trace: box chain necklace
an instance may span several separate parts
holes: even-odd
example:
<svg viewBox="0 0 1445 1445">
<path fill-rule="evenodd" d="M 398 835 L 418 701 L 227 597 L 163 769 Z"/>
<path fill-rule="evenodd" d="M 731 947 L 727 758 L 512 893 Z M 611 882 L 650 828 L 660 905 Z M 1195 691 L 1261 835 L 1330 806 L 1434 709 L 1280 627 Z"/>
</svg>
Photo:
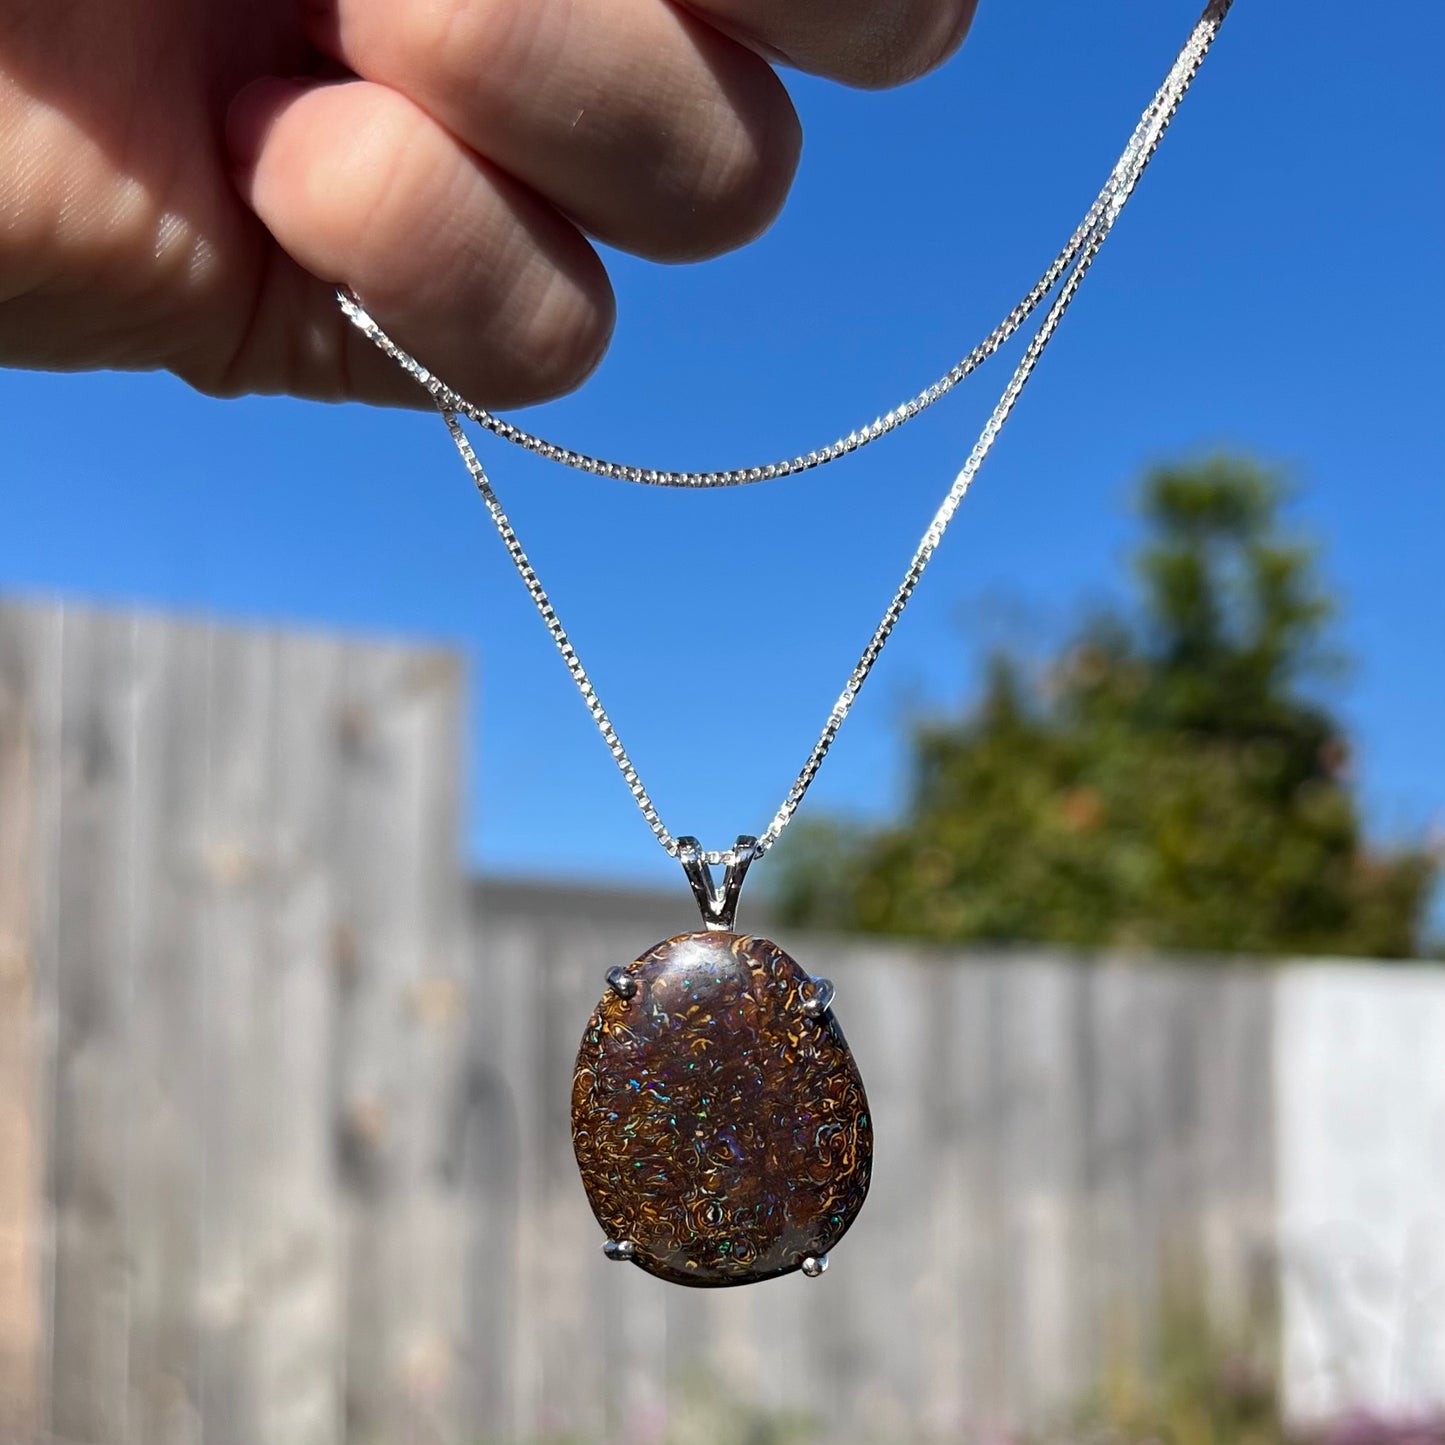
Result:
<svg viewBox="0 0 1445 1445">
<path fill-rule="evenodd" d="M 831 1008 L 835 990 L 827 979 L 812 977 L 774 943 L 732 931 L 739 894 L 748 866 L 772 847 L 792 819 L 975 477 L 1202 65 L 1234 0 L 1210 0 L 1099 194 L 1069 240 L 1025 297 L 986 339 L 940 379 L 884 416 L 818 450 L 762 465 L 715 471 L 670 471 L 595 458 L 535 435 L 468 401 L 393 341 L 349 290 L 337 294 L 347 318 L 431 395 L 485 506 L 627 786 L 659 844 L 683 865 L 705 928 L 660 942 L 632 964 L 609 971 L 608 988 L 584 1032 L 574 1075 L 571 1118 L 574 1149 L 590 1204 L 605 1233 L 604 1253 L 676 1284 L 713 1287 L 751 1283 L 799 1270 L 816 1278 L 863 1204 L 872 1168 L 872 1128 L 861 1077 Z M 1050 295 L 1054 297 L 977 440 L 914 552 L 911 562 L 794 782 L 764 833 L 713 852 L 665 827 L 460 424 L 462 415 L 511 444 L 586 474 L 642 485 L 697 489 L 748 485 L 813 470 L 859 450 L 907 423 L 941 399 L 1011 339 Z"/>
</svg>

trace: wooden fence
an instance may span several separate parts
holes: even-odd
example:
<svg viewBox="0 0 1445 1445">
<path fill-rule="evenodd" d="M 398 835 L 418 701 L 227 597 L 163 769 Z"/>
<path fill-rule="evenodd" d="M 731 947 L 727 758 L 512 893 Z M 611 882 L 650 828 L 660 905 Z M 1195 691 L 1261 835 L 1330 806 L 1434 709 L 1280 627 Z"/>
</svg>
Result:
<svg viewBox="0 0 1445 1445">
<path fill-rule="evenodd" d="M 891 946 L 788 937 L 784 946 L 839 985 L 838 1011 L 870 1088 L 879 1146 L 872 1199 L 825 1276 L 720 1293 L 674 1290 L 604 1258 L 571 1161 L 566 1116 L 572 1056 L 606 968 L 692 922 L 684 887 L 666 899 L 465 881 L 456 853 L 462 674 L 447 655 L 53 608 L 0 607 L 0 1439 L 115 1445 L 468 1445 L 511 1441 L 670 1442 L 689 1395 L 711 1380 L 732 1400 L 818 1420 L 830 1441 L 973 1441 L 980 1431 L 1067 1410 L 1111 1368 L 1151 1361 L 1164 1297 L 1182 1286 L 1227 1329 L 1272 1317 L 1277 1305 L 1277 973 L 1257 968 L 1095 963 L 1033 951 L 957 957 Z"/>
<path fill-rule="evenodd" d="M 52 608 L 0 610 L 0 1141 L 0 1270 L 0 1405 L 12 1435 L 41 1430 L 77 1442 L 219 1442 L 224 1445 L 371 1439 L 444 1438 L 459 1413 L 447 1367 L 463 1318 L 467 1199 L 447 1163 L 465 1044 L 463 903 L 456 851 L 459 667 L 446 656 Z"/>
</svg>

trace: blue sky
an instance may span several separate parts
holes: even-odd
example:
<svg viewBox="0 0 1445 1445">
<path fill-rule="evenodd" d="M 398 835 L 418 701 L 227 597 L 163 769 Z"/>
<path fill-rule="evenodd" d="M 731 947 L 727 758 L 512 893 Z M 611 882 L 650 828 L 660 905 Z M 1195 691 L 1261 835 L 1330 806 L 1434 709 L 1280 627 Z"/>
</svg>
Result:
<svg viewBox="0 0 1445 1445">
<path fill-rule="evenodd" d="M 1445 814 L 1445 579 L 1445 340 L 1445 188 L 1441 184 L 1443 7 L 1425 2 L 1359 8 L 1336 0 L 1239 0 L 1213 56 L 979 481 L 810 797 L 809 807 L 883 817 L 899 795 L 906 719 L 967 698 L 986 650 L 1003 640 L 1043 653 L 1089 604 L 1122 594 L 1132 486 L 1148 463 L 1231 446 L 1292 469 L 1301 485 L 1291 519 L 1318 542 L 1345 604 L 1338 637 L 1354 664 L 1334 696 L 1352 724 L 1369 818 L 1382 836 L 1418 837 Z M 794 202 L 772 233 L 746 253 L 704 266 L 670 270 L 617 259 L 620 324 L 611 357 L 580 396 L 528 415 L 528 423 L 581 448 L 662 465 L 749 464 L 815 446 L 889 408 L 951 365 L 1011 306 L 1072 229 L 1195 18 L 1195 0 L 1114 0 L 1109 5 L 984 0 L 967 50 L 941 74 L 895 95 L 862 95 L 791 77 L 808 140 Z M 491 871 L 678 882 L 626 794 L 434 417 L 266 400 L 211 402 L 164 376 L 1 374 L 0 588 L 447 642 L 472 659 L 475 703 L 468 846 Z M 669 495 L 572 476 L 490 443 L 482 456 L 669 825 L 717 847 L 766 825 L 1007 373 L 997 360 L 906 432 L 822 473 L 722 495 Z"/>
</svg>

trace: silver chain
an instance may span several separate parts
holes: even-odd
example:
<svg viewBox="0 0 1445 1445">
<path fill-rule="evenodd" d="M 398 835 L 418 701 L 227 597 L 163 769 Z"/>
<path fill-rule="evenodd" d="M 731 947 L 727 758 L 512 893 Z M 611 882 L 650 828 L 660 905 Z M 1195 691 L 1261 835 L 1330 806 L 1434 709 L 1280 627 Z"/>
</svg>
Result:
<svg viewBox="0 0 1445 1445">
<path fill-rule="evenodd" d="M 591 475 L 643 485 L 693 489 L 741 486 L 811 471 L 855 452 L 911 421 L 949 393 L 1008 342 L 1079 259 L 1122 190 L 1132 189 L 1178 106 L 1233 0 L 1212 0 L 1169 75 L 1142 116 L 1116 166 L 1072 236 L 1027 294 L 985 339 L 938 380 L 884 415 L 820 448 L 760 465 L 709 471 L 666 470 L 597 458 L 531 433 L 466 399 L 408 353 L 376 322 L 355 294 L 343 288 L 336 295 L 344 313 L 363 334 L 428 391 L 440 408 L 463 414 L 501 439 L 551 461 Z M 1203 38 L 1193 66 L 1181 74 L 1180 67 Z"/>
<path fill-rule="evenodd" d="M 981 466 L 1154 153 L 1209 50 L 1234 0 L 1210 1 L 1105 186 L 1071 241 L 1029 294 L 987 340 L 941 380 L 908 403 L 822 451 L 764 467 L 718 472 L 667 472 L 595 460 L 531 435 L 470 404 L 393 343 L 348 292 L 340 295 L 341 304 L 354 323 L 430 392 L 509 554 L 632 795 L 658 842 L 675 859 L 680 853 L 679 841 L 665 826 L 525 552 L 459 419 L 463 413 L 506 440 L 558 462 L 592 474 L 652 485 L 698 487 L 740 485 L 809 470 L 847 454 L 896 429 L 945 394 L 1011 337 L 1061 279 L 1061 286 L 975 444 L 920 541 L 901 582 L 860 657 L 803 766 L 751 856 L 759 857 L 774 845 L 795 814 Z M 732 849 L 704 853 L 703 861 L 713 867 L 737 862 Z"/>
</svg>

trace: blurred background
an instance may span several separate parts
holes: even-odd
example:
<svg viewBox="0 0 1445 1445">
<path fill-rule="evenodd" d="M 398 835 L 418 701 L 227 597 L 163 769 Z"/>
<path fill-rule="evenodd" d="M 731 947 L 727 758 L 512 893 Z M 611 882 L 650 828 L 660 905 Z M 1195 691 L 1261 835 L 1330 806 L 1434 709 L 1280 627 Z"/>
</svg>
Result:
<svg viewBox="0 0 1445 1445">
<path fill-rule="evenodd" d="M 1242 2 L 1001 441 L 786 840 L 750 880 L 741 921 L 832 979 L 877 1118 L 874 1193 L 826 1277 L 716 1293 L 679 1291 L 606 1263 L 570 1155 L 571 1058 L 606 971 L 694 920 L 685 882 L 636 814 L 433 416 L 198 397 L 166 377 L 0 374 L 0 1440 L 156 1444 L 940 1442 L 963 1445 L 1434 1445 L 1445 1440 L 1445 976 L 1438 874 L 1445 803 L 1445 629 L 1441 123 L 1439 7 Z M 896 96 L 853 95 L 790 76 L 808 140 L 794 205 L 757 247 L 707 267 L 665 270 L 614 257 L 621 318 L 614 351 L 585 392 L 529 420 L 581 449 L 669 466 L 747 465 L 818 446 L 916 393 L 994 327 L 1074 227 L 1196 16 L 1191 3 L 985 4 L 961 58 Z M 579 478 L 489 443 L 482 455 L 669 827 L 719 847 L 766 826 L 1007 375 L 1007 355 L 897 437 L 823 472 L 734 493 L 677 496 Z"/>
</svg>

